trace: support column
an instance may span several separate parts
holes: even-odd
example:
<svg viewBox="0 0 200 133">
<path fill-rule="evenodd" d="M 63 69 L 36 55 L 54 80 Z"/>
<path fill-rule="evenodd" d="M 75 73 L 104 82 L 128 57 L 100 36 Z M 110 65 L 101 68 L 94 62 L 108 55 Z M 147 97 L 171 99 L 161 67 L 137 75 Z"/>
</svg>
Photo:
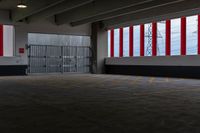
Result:
<svg viewBox="0 0 200 133">
<path fill-rule="evenodd" d="M 186 17 L 182 17 L 181 20 L 181 55 L 186 55 Z"/>
<path fill-rule="evenodd" d="M 120 28 L 119 31 L 119 57 L 123 57 L 123 28 Z"/>
<path fill-rule="evenodd" d="M 0 24 L 0 56 L 3 56 L 3 25 Z"/>
<path fill-rule="evenodd" d="M 110 57 L 114 57 L 114 30 L 113 28 L 110 32 Z"/>
<path fill-rule="evenodd" d="M 157 24 L 158 23 L 154 22 L 152 24 L 152 56 L 157 56 Z"/>
<path fill-rule="evenodd" d="M 200 15 L 198 15 L 198 55 L 200 55 Z"/>
<path fill-rule="evenodd" d="M 166 56 L 170 56 L 171 54 L 171 20 L 166 20 Z"/>
<path fill-rule="evenodd" d="M 140 27 L 140 56 L 144 56 L 144 24 L 141 24 Z"/>
<path fill-rule="evenodd" d="M 133 36 L 134 32 L 133 34 L 134 27 L 132 26 L 130 26 L 129 29 L 129 56 L 132 57 L 133 57 L 133 51 L 134 47 L 133 44 L 134 46 L 133 41 Z"/>
<path fill-rule="evenodd" d="M 106 57 L 107 59 L 108 55 L 108 37 L 107 30 L 106 30 L 100 27 L 102 27 L 102 26 L 100 22 L 95 22 L 97 23 L 92 23 L 92 30 L 91 34 L 92 32 L 91 39 L 91 46 L 93 54 L 92 61 L 93 66 L 92 69 L 92 73 L 100 74 L 105 73 L 105 66 L 104 61 Z"/>
</svg>

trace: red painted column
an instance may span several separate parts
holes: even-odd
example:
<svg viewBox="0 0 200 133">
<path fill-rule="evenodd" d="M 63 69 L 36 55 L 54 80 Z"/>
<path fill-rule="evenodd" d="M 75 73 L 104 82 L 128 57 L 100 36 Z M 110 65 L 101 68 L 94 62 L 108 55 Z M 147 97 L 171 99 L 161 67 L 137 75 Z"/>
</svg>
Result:
<svg viewBox="0 0 200 133">
<path fill-rule="evenodd" d="M 144 24 L 141 24 L 140 27 L 140 56 L 144 56 L 144 35 L 145 37 L 144 33 L 145 35 L 144 30 Z"/>
<path fill-rule="evenodd" d="M 119 57 L 123 57 L 123 28 L 120 28 L 119 31 Z"/>
<path fill-rule="evenodd" d="M 133 57 L 133 47 L 134 49 L 133 42 L 133 33 L 134 35 L 133 30 L 134 28 L 135 27 L 131 26 L 129 28 L 129 56 L 132 57 Z"/>
<path fill-rule="evenodd" d="M 170 56 L 171 54 L 171 20 L 166 20 L 166 56 Z"/>
<path fill-rule="evenodd" d="M 158 23 L 154 22 L 152 24 L 152 56 L 157 56 L 157 24 Z"/>
<path fill-rule="evenodd" d="M 0 56 L 3 56 L 3 25 L 0 24 Z"/>
<path fill-rule="evenodd" d="M 110 57 L 114 57 L 114 30 L 113 28 L 110 32 Z"/>
<path fill-rule="evenodd" d="M 181 55 L 186 55 L 186 17 L 182 17 L 181 20 Z"/>
<path fill-rule="evenodd" d="M 198 15 L 198 53 L 200 56 L 200 15 Z"/>
</svg>

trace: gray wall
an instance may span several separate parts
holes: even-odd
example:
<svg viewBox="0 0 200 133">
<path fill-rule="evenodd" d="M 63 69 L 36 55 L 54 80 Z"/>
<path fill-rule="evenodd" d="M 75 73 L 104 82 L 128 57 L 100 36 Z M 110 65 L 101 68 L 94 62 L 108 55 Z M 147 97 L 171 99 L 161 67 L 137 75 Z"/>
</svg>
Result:
<svg viewBox="0 0 200 133">
<path fill-rule="evenodd" d="M 12 23 L 9 18 L 9 11 L 0 11 L 0 23 L 3 24 L 14 25 L 15 27 L 15 49 L 16 47 L 15 55 L 16 57 L 20 57 L 27 65 L 28 61 L 27 56 L 27 52 L 26 50 L 24 54 L 20 54 L 19 52 L 19 48 L 26 48 L 26 46 L 28 43 L 28 33 L 41 33 L 54 34 L 58 34 L 75 35 L 79 35 L 90 36 L 91 34 L 91 28 L 90 24 L 83 25 L 75 27 L 72 27 L 68 25 L 63 25 L 59 26 L 55 25 L 52 18 L 48 20 L 44 20 L 42 21 L 29 24 L 21 23 Z M 3 58 L 5 57 L 0 57 Z"/>
</svg>

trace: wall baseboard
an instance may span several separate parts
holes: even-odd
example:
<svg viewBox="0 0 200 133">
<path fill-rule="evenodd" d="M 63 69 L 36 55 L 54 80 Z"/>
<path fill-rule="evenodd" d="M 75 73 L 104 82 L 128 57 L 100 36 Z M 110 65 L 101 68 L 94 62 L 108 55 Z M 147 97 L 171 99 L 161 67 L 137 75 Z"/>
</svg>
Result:
<svg viewBox="0 0 200 133">
<path fill-rule="evenodd" d="M 3 65 L 0 65 L 0 76 L 8 76 L 23 75 L 27 75 L 27 70 L 28 66 L 26 65 L 5 65 L 7 66 Z"/>
<path fill-rule="evenodd" d="M 138 66 L 134 65 L 106 65 L 106 73 L 109 74 L 116 74 L 127 75 L 144 76 L 149 76 L 166 77 L 170 77 L 187 78 L 200 78 L 200 66 L 154 66 L 148 65 L 150 66 L 144 65 L 145 66 L 141 65 Z"/>
</svg>

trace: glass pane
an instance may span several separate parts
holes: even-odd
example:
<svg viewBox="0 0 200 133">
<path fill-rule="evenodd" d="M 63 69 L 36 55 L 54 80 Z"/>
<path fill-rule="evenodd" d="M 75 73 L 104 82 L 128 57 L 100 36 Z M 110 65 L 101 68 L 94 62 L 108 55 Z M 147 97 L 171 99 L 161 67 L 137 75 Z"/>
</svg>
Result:
<svg viewBox="0 0 200 133">
<path fill-rule="evenodd" d="M 145 56 L 151 56 L 152 54 L 152 24 L 150 23 L 146 24 L 145 25 Z"/>
<path fill-rule="evenodd" d="M 108 30 L 108 57 L 110 57 L 110 30 Z"/>
<path fill-rule="evenodd" d="M 166 38 L 165 40 L 166 36 L 165 38 L 166 34 L 165 30 L 166 32 L 166 27 L 165 26 L 166 22 L 165 21 L 161 21 L 157 23 L 157 55 L 160 56 L 164 56 L 165 54 L 165 46 L 166 40 L 165 42 Z"/>
<path fill-rule="evenodd" d="M 119 57 L 119 29 L 115 29 L 114 32 L 114 46 L 115 44 L 114 51 L 114 57 Z"/>
<path fill-rule="evenodd" d="M 140 56 L 140 26 L 138 25 L 136 26 L 134 26 L 134 56 Z"/>
<path fill-rule="evenodd" d="M 14 56 L 14 26 L 7 25 L 3 25 L 3 56 L 6 56 L 11 57 L 9 56 Z"/>
<path fill-rule="evenodd" d="M 124 28 L 123 37 L 123 53 L 124 57 L 129 57 L 129 27 L 125 27 L 127 28 Z"/>
<path fill-rule="evenodd" d="M 171 22 L 171 55 L 180 55 L 180 18 L 178 19 L 172 19 Z"/>
<path fill-rule="evenodd" d="M 188 17 L 187 18 L 187 38 L 186 36 L 187 40 L 187 46 L 186 44 L 187 48 L 187 55 L 196 55 L 197 53 L 197 25 L 198 27 L 197 20 L 198 22 L 197 17 L 197 15 L 194 16 Z"/>
</svg>

